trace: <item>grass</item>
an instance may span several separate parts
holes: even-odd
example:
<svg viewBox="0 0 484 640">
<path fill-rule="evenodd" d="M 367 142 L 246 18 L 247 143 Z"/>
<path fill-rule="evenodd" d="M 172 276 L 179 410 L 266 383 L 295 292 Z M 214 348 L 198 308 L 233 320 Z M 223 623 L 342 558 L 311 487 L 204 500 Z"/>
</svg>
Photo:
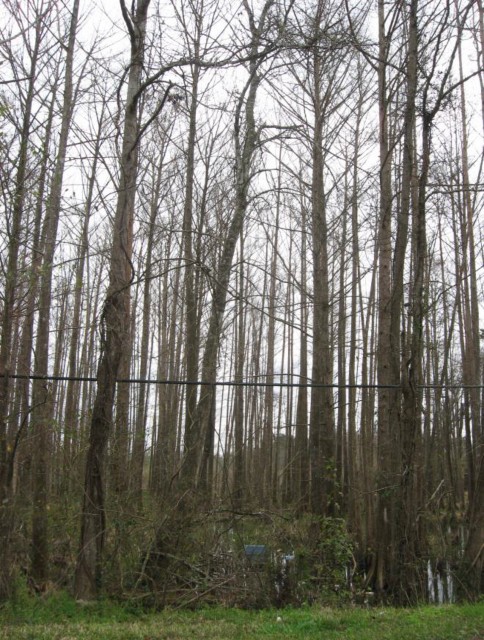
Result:
<svg viewBox="0 0 484 640">
<path fill-rule="evenodd" d="M 484 603 L 408 609 L 374 609 L 368 610 L 348 608 L 334 609 L 313 607 L 297 609 L 253 611 L 234 609 L 213 608 L 196 611 L 179 611 L 169 610 L 159 613 L 144 613 L 132 606 L 121 606 L 109 601 L 100 601 L 93 604 L 79 604 L 63 592 L 44 599 L 36 599 L 24 596 L 0 609 L 0 639 L 24 640 L 196 640 L 200 639 L 221 640 L 281 639 L 330 640 L 484 640 Z"/>
</svg>

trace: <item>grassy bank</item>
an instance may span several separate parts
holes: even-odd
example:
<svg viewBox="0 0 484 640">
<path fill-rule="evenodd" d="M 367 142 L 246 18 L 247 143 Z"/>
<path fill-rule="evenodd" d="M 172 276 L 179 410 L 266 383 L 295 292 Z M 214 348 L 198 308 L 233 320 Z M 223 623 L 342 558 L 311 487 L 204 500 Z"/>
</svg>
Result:
<svg viewBox="0 0 484 640">
<path fill-rule="evenodd" d="M 0 639 L 63 640 L 175 640 L 196 639 L 225 640 L 229 638 L 244 640 L 285 638 L 313 640 L 484 640 L 484 602 L 457 606 L 427 607 L 406 610 L 384 609 L 339 609 L 313 608 L 291 609 L 281 611 L 267 610 L 257 612 L 217 608 L 189 612 L 168 610 L 155 614 L 147 614 L 130 607 L 121 607 L 111 603 L 79 604 L 64 594 L 58 594 L 46 600 L 28 599 L 4 607 L 0 612 Z"/>
<path fill-rule="evenodd" d="M 291 638 L 310 640 L 413 640 L 484 640 L 484 603 L 469 605 L 418 608 L 414 609 L 331 609 L 314 607 L 298 609 L 254 611 L 215 608 L 198 611 L 166 611 L 155 614 L 146 614 L 132 608 L 120 607 L 108 602 L 80 605 L 64 594 L 58 594 L 46 600 L 26 600 L 0 609 L 0 639 L 65 640 L 177 640 L 209 638 L 213 640 L 237 640 Z"/>
</svg>

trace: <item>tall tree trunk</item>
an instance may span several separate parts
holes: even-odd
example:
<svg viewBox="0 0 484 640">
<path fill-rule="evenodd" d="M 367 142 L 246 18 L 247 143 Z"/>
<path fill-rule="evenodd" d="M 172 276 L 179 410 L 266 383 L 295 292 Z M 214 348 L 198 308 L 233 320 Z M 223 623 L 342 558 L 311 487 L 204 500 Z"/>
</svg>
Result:
<svg viewBox="0 0 484 640">
<path fill-rule="evenodd" d="M 150 0 L 138 0 L 133 14 L 129 14 L 122 0 L 121 7 L 130 38 L 131 52 L 120 165 L 120 179 L 114 224 L 108 289 L 101 319 L 102 343 L 97 375 L 98 385 L 91 418 L 89 448 L 86 461 L 85 484 L 82 511 L 80 545 L 75 578 L 76 598 L 89 599 L 95 596 L 101 579 L 102 557 L 105 533 L 104 488 L 104 473 L 106 449 L 112 421 L 116 381 L 130 328 L 130 286 L 132 278 L 131 253 L 136 182 L 138 166 L 139 122 L 138 105 L 143 67 L 147 14 Z"/>
<path fill-rule="evenodd" d="M 360 132 L 364 95 L 364 91 L 361 64 L 358 62 L 359 94 L 357 107 L 352 170 L 352 181 L 350 201 L 351 211 L 351 276 L 350 333 L 348 371 L 348 475 L 347 481 L 348 487 L 348 515 L 349 525 L 352 530 L 356 530 L 361 524 L 359 514 L 361 502 L 356 493 L 356 479 L 360 477 L 363 465 L 358 454 L 356 424 L 357 414 L 356 407 L 357 393 L 356 384 L 357 374 L 356 370 L 358 299 L 358 267 L 360 259 L 359 249 L 358 198 L 358 167 L 360 147 Z"/>
<path fill-rule="evenodd" d="M 418 0 L 412 0 L 409 7 L 408 34 L 406 101 L 404 116 L 403 149 L 400 205 L 396 235 L 392 293 L 391 330 L 391 340 L 394 358 L 402 358 L 401 375 L 403 398 L 402 414 L 398 424 L 399 428 L 397 449 L 400 457 L 399 494 L 394 507 L 396 529 L 395 548 L 396 557 L 387 575 L 390 591 L 399 599 L 406 597 L 413 579 L 411 572 L 414 566 L 414 546 L 415 538 L 413 530 L 415 520 L 413 511 L 415 507 L 412 497 L 414 485 L 414 458 L 420 407 L 418 397 L 421 392 L 418 387 L 421 382 L 422 307 L 422 295 L 423 271 L 426 247 L 424 217 L 425 211 L 414 210 L 415 254 L 413 268 L 414 283 L 410 294 L 412 298 L 411 307 L 412 326 L 408 340 L 409 350 L 405 355 L 400 341 L 401 323 L 404 295 L 404 272 L 405 258 L 408 241 L 408 228 L 412 205 L 412 193 L 415 171 L 415 131 L 417 79 L 417 18 Z M 396 378 L 396 359 L 394 363 Z"/>
<path fill-rule="evenodd" d="M 246 496 L 245 459 L 244 434 L 244 387 L 242 386 L 244 370 L 246 345 L 245 333 L 246 327 L 246 317 L 244 311 L 244 296 L 245 290 L 244 267 L 244 249 L 243 236 L 241 236 L 239 261 L 238 306 L 236 330 L 237 334 L 235 344 L 236 351 L 235 358 L 236 364 L 235 381 L 241 384 L 234 389 L 234 460 L 233 483 L 232 500 L 233 506 L 236 511 L 242 510 Z M 229 447 L 226 451 L 230 451 Z"/>
<path fill-rule="evenodd" d="M 470 574 L 469 578 L 475 593 L 480 593 L 484 582 L 484 505 L 484 390 L 480 398 L 478 389 L 473 387 L 470 391 L 473 426 L 473 442 L 474 452 L 473 461 L 476 467 L 475 483 L 472 489 L 472 495 L 469 506 L 469 533 L 465 553 L 465 558 Z M 480 339 L 483 333 L 479 329 L 479 308 L 477 292 L 474 234 L 474 209 L 472 205 L 469 175 L 467 123 L 464 88 L 462 84 L 461 89 L 461 104 L 463 135 L 463 176 L 467 215 L 469 251 L 470 307 L 467 342 L 468 348 L 466 367 L 464 371 L 465 381 L 472 386 L 482 384 L 483 368 L 480 352 Z M 483 73 L 484 47 L 484 9 L 482 0 L 478 0 L 478 28 L 480 48 L 479 61 L 483 127 L 484 132 L 484 88 Z M 461 81 L 463 76 L 462 56 L 461 45 L 459 41 L 459 64 Z"/>
<path fill-rule="evenodd" d="M 73 108 L 73 74 L 74 52 L 79 10 L 79 0 L 74 0 L 72 10 L 67 48 L 63 106 L 59 143 L 50 193 L 47 204 L 44 223 L 45 233 L 44 251 L 39 299 L 39 312 L 35 353 L 35 371 L 37 375 L 44 376 L 48 375 L 50 320 L 52 297 L 53 263 L 56 245 L 58 224 L 61 210 L 62 189 L 67 148 L 67 144 Z M 51 391 L 43 380 L 36 379 L 33 385 L 33 394 L 32 430 L 35 441 L 33 460 L 33 480 L 34 484 L 32 530 L 32 575 L 40 589 L 44 589 L 48 578 L 48 514 L 47 510 L 48 492 L 48 473 L 51 438 L 52 400 Z"/>
<path fill-rule="evenodd" d="M 262 441 L 263 457 L 262 463 L 263 475 L 261 479 L 264 502 L 268 509 L 271 505 L 271 491 L 272 477 L 279 448 L 278 440 L 274 438 L 274 387 L 275 349 L 276 279 L 279 225 L 279 202 L 276 209 L 276 216 L 273 242 L 271 242 L 272 248 L 272 254 L 269 281 L 268 306 L 267 310 L 268 316 L 266 369 L 265 378 L 266 386 L 264 392 L 264 416 Z"/>
<path fill-rule="evenodd" d="M 323 173 L 323 121 L 325 113 L 323 102 L 321 81 L 322 71 L 322 62 L 319 54 L 316 50 L 313 55 L 314 95 L 314 137 L 312 141 L 312 184 L 311 221 L 313 272 L 313 338 L 312 381 L 311 398 L 310 421 L 310 470 L 311 478 L 310 493 L 311 511 L 319 515 L 330 514 L 334 507 L 335 489 L 335 443 L 332 380 L 332 357 L 330 337 L 329 316 L 330 309 L 327 218 Z M 318 12 L 318 31 L 321 18 Z"/>
<path fill-rule="evenodd" d="M 82 321 L 81 314 L 82 306 L 83 280 L 88 249 L 88 240 L 89 226 L 92 210 L 94 194 L 104 120 L 104 112 L 99 118 L 97 134 L 94 146 L 91 172 L 89 177 L 81 238 L 79 245 L 78 259 L 74 278 L 75 282 L 72 322 L 72 329 L 70 338 L 68 362 L 68 379 L 66 394 L 66 403 L 64 415 L 64 489 L 68 490 L 73 479 L 70 472 L 73 458 L 72 443 L 78 436 L 79 388 L 80 383 L 74 379 L 78 374 L 78 353 Z"/>
<path fill-rule="evenodd" d="M 146 379 L 149 369 L 149 350 L 152 307 L 151 294 L 153 265 L 152 266 L 156 219 L 160 202 L 163 163 L 166 147 L 164 146 L 160 154 L 160 158 L 154 179 L 153 190 L 150 205 L 150 210 L 147 245 L 146 250 L 146 264 L 143 288 L 142 319 L 142 330 L 140 350 L 140 363 L 139 376 L 141 380 Z M 142 507 L 143 472 L 145 456 L 146 425 L 147 413 L 148 388 L 146 384 L 141 383 L 139 391 L 135 428 L 133 436 L 133 446 L 131 464 L 130 483 L 134 501 L 138 508 Z"/>
<path fill-rule="evenodd" d="M 28 375 L 31 371 L 34 339 L 34 324 L 39 280 L 41 272 L 44 240 L 41 232 L 48 173 L 50 166 L 51 139 L 52 135 L 59 77 L 53 77 L 52 94 L 45 126 L 44 143 L 44 149 L 41 157 L 34 217 L 32 240 L 32 257 L 30 265 L 30 275 L 25 304 L 24 320 L 20 340 L 17 369 L 18 374 Z M 15 484 L 20 481 L 20 489 L 25 491 L 27 482 L 28 472 L 20 474 L 19 467 L 30 457 L 30 449 L 25 442 L 29 427 L 28 420 L 31 409 L 30 382 L 27 378 L 17 380 L 13 412 L 14 417 L 18 417 L 18 428 L 16 436 L 16 443 L 11 453 L 9 464 L 13 484 L 11 488 L 15 493 Z"/>
<path fill-rule="evenodd" d="M 11 453 L 16 454 L 17 446 L 10 451 L 7 428 L 11 387 L 9 375 L 13 373 L 12 346 L 14 331 L 14 319 L 16 313 L 18 286 L 19 250 L 22 239 L 22 226 L 24 222 L 24 213 L 27 177 L 29 141 L 32 124 L 32 110 L 34 93 L 37 81 L 37 69 L 40 47 L 43 37 L 43 17 L 39 14 L 34 21 L 35 37 L 31 53 L 28 83 L 26 91 L 24 109 L 20 133 L 20 143 L 16 174 L 14 180 L 8 243 L 8 253 L 5 269 L 5 281 L 3 295 L 0 345 L 0 538 L 4 541 L 0 546 L 0 601 L 7 599 L 11 594 L 14 585 L 10 552 L 13 511 L 11 501 L 14 460 Z"/>
<path fill-rule="evenodd" d="M 338 383 L 337 400 L 336 445 L 335 476 L 339 492 L 344 503 L 340 507 L 346 514 L 348 511 L 347 507 L 348 497 L 348 467 L 349 463 L 347 445 L 347 416 L 346 409 L 348 392 L 346 386 L 347 382 L 346 343 L 347 320 L 346 297 L 345 293 L 346 275 L 348 211 L 350 197 L 348 193 L 349 189 L 348 180 L 348 160 L 346 159 L 347 166 L 345 171 L 342 222 L 341 236 L 339 240 L 339 249 L 340 250 L 338 288 L 339 293 L 338 310 L 337 349 L 337 379 Z"/>
<path fill-rule="evenodd" d="M 300 302 L 301 313 L 300 328 L 300 362 L 299 381 L 301 385 L 298 389 L 296 412 L 296 422 L 295 445 L 296 466 L 295 475 L 297 503 L 297 512 L 304 512 L 309 505 L 309 460 L 308 437 L 308 383 L 308 341 L 307 337 L 308 327 L 307 280 L 307 264 L 306 260 L 307 248 L 306 214 L 305 203 L 301 202 L 301 232 L 302 237 L 301 248 L 301 279 Z"/>
<path fill-rule="evenodd" d="M 185 348 L 185 375 L 187 380 L 192 383 L 198 379 L 199 365 L 199 318 L 195 285 L 195 271 L 193 241 L 193 223 L 194 209 L 193 205 L 195 172 L 195 152 L 197 133 L 197 112 L 199 104 L 199 97 L 198 92 L 200 76 L 200 66 L 196 63 L 192 66 L 189 114 L 189 130 L 188 130 L 184 209 L 183 214 L 183 256 L 185 261 L 184 284 L 185 324 L 186 337 Z M 190 451 L 195 445 L 196 435 L 196 412 L 198 392 L 197 384 L 188 384 L 185 391 L 185 448 Z M 200 42 L 202 27 L 202 17 L 198 13 L 195 18 L 195 36 L 193 56 L 196 61 L 200 58 Z"/>
<path fill-rule="evenodd" d="M 235 197 L 234 212 L 224 241 L 215 279 L 208 329 L 201 367 L 201 379 L 205 383 L 200 392 L 195 418 L 192 423 L 190 431 L 186 436 L 182 473 L 184 477 L 184 486 L 193 488 L 199 485 L 202 490 L 209 490 L 210 483 L 209 470 L 212 453 L 211 446 L 213 439 L 213 416 L 215 397 L 213 385 L 216 381 L 218 351 L 222 335 L 222 330 L 233 258 L 237 242 L 243 226 L 248 205 L 248 193 L 252 176 L 252 159 L 258 140 L 257 130 L 255 122 L 255 104 L 257 92 L 261 81 L 260 68 L 260 43 L 265 27 L 267 17 L 274 0 L 266 0 L 257 26 L 248 3 L 244 0 L 244 6 L 249 18 L 251 34 L 251 59 L 249 63 L 249 78 L 239 99 L 236 110 L 235 132 L 236 156 L 235 179 Z"/>
<path fill-rule="evenodd" d="M 369 584 L 376 568 L 376 550 L 374 546 L 376 538 L 375 523 L 375 476 L 376 458 L 378 454 L 375 424 L 375 390 L 368 387 L 375 383 L 375 355 L 378 337 L 375 330 L 376 314 L 377 272 L 379 257 L 378 241 L 375 242 L 374 254 L 370 286 L 365 314 L 363 306 L 363 294 L 360 274 L 358 279 L 359 291 L 359 302 L 362 331 L 362 339 L 361 392 L 361 415 L 360 430 L 363 491 L 362 521 L 360 527 L 364 553 L 370 553 L 372 566 L 369 573 L 371 573 Z M 379 234 L 379 230 L 375 233 L 376 239 Z"/>
<path fill-rule="evenodd" d="M 395 478 L 395 425 L 394 420 L 398 420 L 399 393 L 390 387 L 399 383 L 399 376 L 392 361 L 392 280 L 391 274 L 392 262 L 392 147 L 389 137 L 389 103 L 386 62 L 388 58 L 390 42 L 385 30 L 385 0 L 378 0 L 379 35 L 378 89 L 379 105 L 380 188 L 380 211 L 378 241 L 379 262 L 378 281 L 378 347 L 377 370 L 379 388 L 378 393 L 378 483 L 377 488 L 378 494 L 376 532 L 377 532 L 376 549 L 377 558 L 376 573 L 376 584 L 379 592 L 383 593 L 393 565 L 393 541 L 395 537 L 395 527 L 393 514 Z M 398 359 L 399 351 L 393 357 Z"/>
</svg>

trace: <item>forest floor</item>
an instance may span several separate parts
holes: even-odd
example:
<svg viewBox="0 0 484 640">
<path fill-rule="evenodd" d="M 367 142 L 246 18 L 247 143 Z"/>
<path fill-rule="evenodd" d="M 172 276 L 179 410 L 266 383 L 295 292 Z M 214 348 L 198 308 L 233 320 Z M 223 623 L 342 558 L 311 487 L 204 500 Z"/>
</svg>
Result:
<svg viewBox="0 0 484 640">
<path fill-rule="evenodd" d="M 120 606 L 110 602 L 99 602 L 92 604 L 77 603 L 65 594 L 57 594 L 46 599 L 24 599 L 4 606 L 0 611 L 0 640 L 99 640 L 177 640 L 196 639 L 224 640 L 279 639 L 283 638 L 311 640 L 417 640 L 484 640 L 484 603 L 440 606 L 428 606 L 411 609 L 374 608 L 370 609 L 317 607 L 293 609 L 252 611 L 217 607 L 191 611 L 165 610 L 159 613 L 144 613 L 129 605 Z"/>
</svg>

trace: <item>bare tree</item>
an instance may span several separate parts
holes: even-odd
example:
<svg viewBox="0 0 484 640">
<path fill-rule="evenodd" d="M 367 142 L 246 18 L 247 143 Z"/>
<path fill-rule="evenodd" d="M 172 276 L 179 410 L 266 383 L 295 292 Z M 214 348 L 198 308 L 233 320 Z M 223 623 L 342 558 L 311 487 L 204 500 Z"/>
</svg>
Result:
<svg viewBox="0 0 484 640">
<path fill-rule="evenodd" d="M 37 338 L 35 352 L 35 372 L 41 376 L 46 376 L 48 372 L 50 320 L 54 255 L 56 246 L 57 232 L 61 209 L 62 190 L 68 139 L 73 108 L 73 75 L 74 55 L 79 9 L 79 0 L 74 0 L 72 10 L 68 36 L 63 100 L 61 119 L 61 127 L 55 165 L 44 220 L 45 236 L 42 272 L 39 295 L 39 306 L 40 310 L 37 327 Z M 33 402 L 32 429 L 36 438 L 33 463 L 34 486 L 32 530 L 32 570 L 33 576 L 40 588 L 44 589 L 48 576 L 48 539 L 47 520 L 48 476 L 50 445 L 50 421 L 52 417 L 51 395 L 50 390 L 42 380 L 36 379 L 33 386 Z"/>
<path fill-rule="evenodd" d="M 255 105 L 257 93 L 262 79 L 263 50 L 262 45 L 274 0 L 266 0 L 257 22 L 248 2 L 244 2 L 245 11 L 248 18 L 251 37 L 250 49 L 249 76 L 236 105 L 235 124 L 235 200 L 233 216 L 230 221 L 215 279 L 209 324 L 201 368 L 201 378 L 204 383 L 212 383 L 216 382 L 217 358 L 222 332 L 222 324 L 226 305 L 228 288 L 236 244 L 242 228 L 248 205 L 248 194 L 253 173 L 253 155 L 258 143 L 258 136 L 255 118 Z M 210 444 L 213 440 L 213 424 L 211 420 L 213 414 L 214 388 L 208 385 L 202 388 L 194 419 L 185 435 L 185 453 L 182 472 L 186 479 L 187 487 L 195 487 L 200 481 L 208 487 L 211 480 L 207 477 L 209 460 L 212 454 Z M 200 458 L 200 451 L 204 452 Z"/>
<path fill-rule="evenodd" d="M 91 419 L 90 442 L 86 463 L 85 485 L 82 512 L 80 545 L 75 578 L 75 593 L 78 598 L 87 599 L 96 595 L 101 573 L 101 563 L 105 532 L 104 491 L 104 466 L 106 450 L 112 419 L 116 381 L 130 326 L 130 287 L 133 275 L 131 258 L 134 208 L 138 165 L 138 149 L 140 126 L 138 105 L 142 78 L 147 16 L 150 0 L 138 0 L 131 13 L 127 10 L 124 0 L 120 0 L 123 15 L 130 38 L 131 51 L 120 163 L 120 177 L 111 251 L 109 285 L 101 319 L 102 345 L 97 377 L 98 386 Z"/>
<path fill-rule="evenodd" d="M 26 16 L 21 12 L 17 18 L 22 36 L 29 54 L 29 65 L 25 72 L 27 83 L 24 99 L 22 123 L 19 128 L 19 150 L 16 165 L 16 174 L 13 178 L 13 190 L 9 226 L 8 256 L 6 263 L 6 274 L 4 286 L 0 346 L 0 532 L 4 541 L 0 553 L 0 600 L 7 598 L 12 589 L 11 568 L 9 553 L 12 518 L 11 505 L 14 456 L 18 448 L 9 446 L 7 425 L 9 414 L 9 405 L 11 389 L 10 376 L 13 371 L 12 351 L 14 331 L 14 320 L 18 305 L 17 293 L 19 288 L 19 252 L 22 239 L 22 226 L 25 222 L 24 210 L 28 183 L 27 179 L 29 143 L 33 123 L 32 118 L 34 96 L 38 79 L 37 71 L 40 61 L 41 46 L 46 34 L 47 17 L 51 7 L 41 10 L 29 4 L 28 10 L 33 12 L 32 27 L 32 43 L 30 39 L 29 27 L 21 22 Z M 17 67 L 14 53 L 10 46 L 11 40 L 8 38 L 1 43 L 6 50 L 6 55 L 14 67 L 12 71 L 17 77 L 21 70 Z M 15 7 L 9 6 L 13 16 L 16 14 Z"/>
</svg>

